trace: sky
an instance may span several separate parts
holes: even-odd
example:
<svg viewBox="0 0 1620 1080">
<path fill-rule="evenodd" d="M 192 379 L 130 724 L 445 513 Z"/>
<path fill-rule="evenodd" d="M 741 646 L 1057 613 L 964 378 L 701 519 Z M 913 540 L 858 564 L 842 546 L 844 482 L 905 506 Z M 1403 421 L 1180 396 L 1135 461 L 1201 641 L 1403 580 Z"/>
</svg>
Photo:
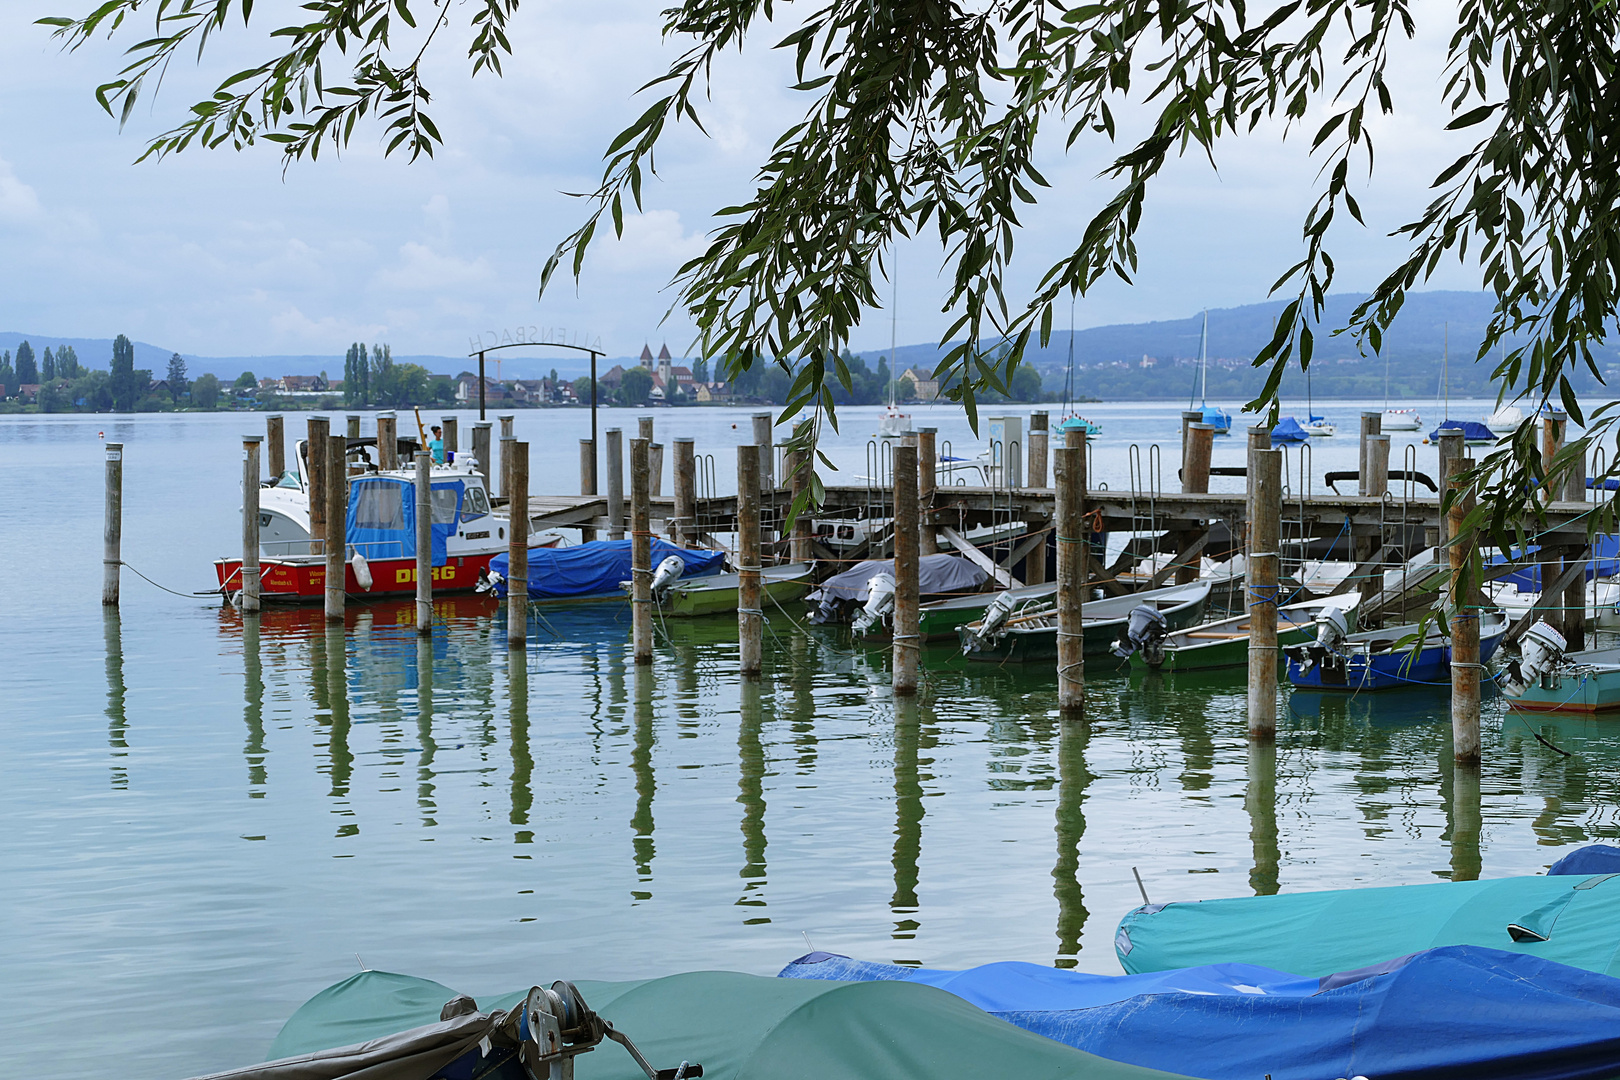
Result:
<svg viewBox="0 0 1620 1080">
<path fill-rule="evenodd" d="M 190 354 L 220 356 L 341 354 L 351 341 L 388 342 L 396 354 L 464 355 L 476 337 L 529 326 L 586 334 L 615 356 L 635 354 L 645 341 L 683 355 L 695 334 L 667 286 L 679 264 L 703 248 L 714 210 L 746 195 L 774 139 L 808 107 L 783 54 L 767 48 L 792 28 L 783 22 L 719 64 L 704 116 L 707 135 L 687 126 L 667 140 L 642 213 L 628 218 L 623 241 L 597 241 L 578 287 L 564 281 L 537 300 L 538 277 L 547 255 L 583 218 L 585 203 L 566 194 L 594 186 L 607 144 L 650 103 L 636 90 L 666 67 L 686 43 L 661 37 L 660 2 L 532 0 L 521 8 L 504 77 L 472 77 L 458 38 L 430 57 L 427 69 L 444 146 L 433 160 L 383 156 L 379 129 L 361 130 L 345 152 L 284 168 L 273 145 L 185 153 L 136 165 L 146 139 L 169 128 L 225 75 L 262 56 L 271 20 L 292 11 L 291 3 L 259 4 L 252 30 L 222 33 L 201 63 L 177 62 L 156 100 L 144 99 L 123 129 L 94 102 L 93 88 L 114 76 L 133 33 L 66 54 L 33 19 L 88 10 L 90 0 L 12 0 L 0 10 L 0 330 L 66 337 L 129 336 Z M 1217 171 L 1199 156 L 1177 161 L 1149 197 L 1136 283 L 1109 282 L 1077 302 L 1078 327 L 1173 318 L 1265 299 L 1275 278 L 1300 255 L 1300 229 L 1316 178 L 1307 139 L 1265 126 L 1258 135 L 1225 141 Z M 1421 211 L 1430 179 L 1466 144 L 1446 126 L 1440 95 L 1445 44 L 1456 19 L 1451 3 L 1418 3 L 1418 38 L 1404 45 L 1394 87 L 1399 113 L 1376 121 L 1378 177 L 1355 188 L 1369 225 L 1334 228 L 1339 290 L 1367 290 L 1404 251 L 1385 234 Z M 1066 154 L 1058 141 L 1043 148 L 1040 165 L 1052 185 L 1019 234 L 1014 284 L 1027 290 L 1067 249 L 1112 190 L 1095 177 L 1110 156 L 1106 143 L 1084 140 Z M 938 247 L 916 240 L 899 250 L 895 309 L 870 312 L 853 336 L 857 351 L 937 340 L 948 325 Z M 1478 272 L 1447 263 L 1430 283 L 1435 288 L 1478 288 Z M 779 20 L 809 8 L 779 4 Z"/>
</svg>

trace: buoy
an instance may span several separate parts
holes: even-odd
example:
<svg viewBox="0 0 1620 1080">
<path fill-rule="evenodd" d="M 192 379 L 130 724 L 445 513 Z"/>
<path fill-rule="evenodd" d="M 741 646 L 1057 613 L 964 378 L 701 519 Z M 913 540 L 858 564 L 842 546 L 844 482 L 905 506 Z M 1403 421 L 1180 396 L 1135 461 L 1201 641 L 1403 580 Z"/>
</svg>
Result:
<svg viewBox="0 0 1620 1080">
<path fill-rule="evenodd" d="M 371 591 L 373 584 L 373 579 L 367 560 L 359 551 L 355 551 L 351 560 L 351 564 L 357 583 L 367 592 Z"/>
</svg>

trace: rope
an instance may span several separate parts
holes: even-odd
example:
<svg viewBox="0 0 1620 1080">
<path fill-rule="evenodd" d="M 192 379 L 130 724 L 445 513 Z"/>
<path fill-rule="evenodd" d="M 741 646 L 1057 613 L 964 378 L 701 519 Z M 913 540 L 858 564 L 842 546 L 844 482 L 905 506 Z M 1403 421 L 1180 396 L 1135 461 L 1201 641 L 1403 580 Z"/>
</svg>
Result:
<svg viewBox="0 0 1620 1080">
<path fill-rule="evenodd" d="M 116 565 L 125 567 L 142 579 L 162 591 L 188 599 L 192 599 L 198 596 L 217 595 L 219 590 L 210 590 L 200 593 L 196 592 L 186 593 L 174 590 L 155 582 L 130 564 L 121 560 L 113 560 L 103 559 L 104 565 Z"/>
</svg>

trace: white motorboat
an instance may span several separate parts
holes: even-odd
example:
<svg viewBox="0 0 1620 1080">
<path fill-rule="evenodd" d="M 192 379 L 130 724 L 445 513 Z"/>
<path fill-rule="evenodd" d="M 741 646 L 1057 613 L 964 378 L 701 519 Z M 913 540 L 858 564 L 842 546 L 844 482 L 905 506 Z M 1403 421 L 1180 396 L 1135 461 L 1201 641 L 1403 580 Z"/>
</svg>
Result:
<svg viewBox="0 0 1620 1080">
<path fill-rule="evenodd" d="M 1499 431 L 1517 427 L 1524 419 L 1524 412 L 1516 405 L 1509 404 L 1501 407 L 1482 419 L 1483 423 L 1494 431 Z"/>
<path fill-rule="evenodd" d="M 1416 431 L 1421 430 L 1421 418 L 1415 410 L 1386 408 L 1383 412 L 1381 423 L 1381 430 L 1385 432 L 1406 431 Z"/>
</svg>

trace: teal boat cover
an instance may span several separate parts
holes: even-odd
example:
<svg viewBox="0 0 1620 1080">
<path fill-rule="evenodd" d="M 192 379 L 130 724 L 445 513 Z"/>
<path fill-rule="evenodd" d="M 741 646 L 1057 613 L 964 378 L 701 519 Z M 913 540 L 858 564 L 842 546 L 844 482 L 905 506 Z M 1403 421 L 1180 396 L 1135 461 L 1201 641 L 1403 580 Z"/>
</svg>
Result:
<svg viewBox="0 0 1620 1080">
<path fill-rule="evenodd" d="M 591 598 L 622 599 L 624 595 L 619 583 L 631 579 L 632 564 L 631 539 L 595 541 L 564 548 L 531 548 L 528 552 L 528 596 L 537 600 L 558 600 Z M 686 550 L 655 537 L 651 541 L 651 567 L 655 569 L 667 556 L 679 556 L 687 566 L 681 579 L 715 575 L 721 571 L 725 553 L 720 551 Z M 496 594 L 505 597 L 509 557 L 504 552 L 491 559 L 490 569 L 503 577 Z"/>
<path fill-rule="evenodd" d="M 789 980 L 725 972 L 697 972 L 643 981 L 575 983 L 588 1006 L 629 1037 L 656 1068 L 670 1068 L 685 1060 L 701 1064 L 706 1080 L 985 1080 L 996 1077 L 1042 1080 L 1164 1080 L 1169 1074 L 1102 1059 L 1015 1027 L 940 989 L 904 983 L 837 983 Z M 439 1056 L 479 1042 L 478 1014 L 457 1016 L 455 990 L 425 979 L 368 970 L 322 991 L 295 1012 L 272 1045 L 270 1063 L 214 1075 L 221 1080 L 320 1080 L 343 1077 L 353 1080 L 431 1080 L 453 1068 L 420 1047 L 439 1048 Z M 580 1080 L 645 1080 L 623 1048 L 606 1043 L 576 1059 Z M 402 1071 L 365 1055 L 371 1041 L 382 1048 L 411 1046 L 417 1058 Z M 489 1014 L 519 1006 L 528 988 L 475 1000 Z"/>
<path fill-rule="evenodd" d="M 1137 973 L 1222 963 L 1245 963 L 1316 977 L 1359 968 L 1440 946 L 1473 945 L 1528 955 L 1607 975 L 1620 975 L 1620 873 L 1588 876 L 1538 876 L 1275 895 L 1149 905 L 1130 911 L 1119 924 L 1115 940 L 1116 953 L 1126 972 Z"/>
<path fill-rule="evenodd" d="M 896 980 L 940 987 L 1017 1026 L 1106 1058 L 1216 1080 L 1329 1080 L 1333 1077 L 1418 1078 L 1467 1077 L 1473 1080 L 1571 1080 L 1620 1075 L 1620 979 L 1499 950 L 1460 946 L 1425 951 L 1372 968 L 1315 980 L 1246 964 L 1226 964 L 1133 975 L 1096 975 L 1026 963 L 996 963 L 963 971 L 931 970 L 860 961 L 816 952 L 789 964 L 780 975 L 795 979 Z"/>
</svg>

